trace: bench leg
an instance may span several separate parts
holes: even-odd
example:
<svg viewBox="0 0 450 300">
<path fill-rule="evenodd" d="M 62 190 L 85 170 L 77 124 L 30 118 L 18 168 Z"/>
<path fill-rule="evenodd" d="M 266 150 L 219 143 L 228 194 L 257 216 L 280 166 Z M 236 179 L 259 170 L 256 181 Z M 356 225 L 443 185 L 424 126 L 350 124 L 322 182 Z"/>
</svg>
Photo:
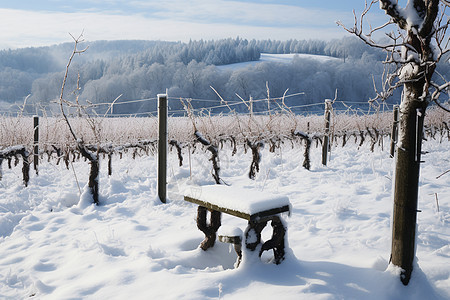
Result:
<svg viewBox="0 0 450 300">
<path fill-rule="evenodd" d="M 245 238 L 246 248 L 252 251 L 254 251 L 258 245 L 261 241 L 261 233 L 267 223 L 267 221 L 263 222 L 250 222 L 249 220 L 248 226 L 245 232 Z"/>
<path fill-rule="evenodd" d="M 235 251 L 237 254 L 237 261 L 235 265 L 236 268 L 238 268 L 242 260 L 242 248 L 241 243 L 235 243 L 234 246 Z"/>
<path fill-rule="evenodd" d="M 242 237 L 239 235 L 228 236 L 224 235 L 219 235 L 219 241 L 226 243 L 229 243 L 234 245 L 234 248 L 237 255 L 237 261 L 235 264 L 235 268 L 239 267 L 240 263 L 242 260 Z"/>
<path fill-rule="evenodd" d="M 221 212 L 210 210 L 211 214 L 209 224 L 207 224 L 207 213 L 208 209 L 199 205 L 198 209 L 197 220 L 197 225 L 198 229 L 202 231 L 205 235 L 205 238 L 200 245 L 201 249 L 206 251 L 209 248 L 213 247 L 215 243 L 217 231 L 221 225 Z"/>
<path fill-rule="evenodd" d="M 274 255 L 274 259 L 276 264 L 280 264 L 284 260 L 285 256 L 285 241 L 286 229 L 279 216 L 275 216 L 271 221 L 271 225 L 273 230 L 272 238 L 264 243 L 261 248 L 259 255 L 261 257 L 262 253 L 267 250 L 273 249 Z"/>
</svg>

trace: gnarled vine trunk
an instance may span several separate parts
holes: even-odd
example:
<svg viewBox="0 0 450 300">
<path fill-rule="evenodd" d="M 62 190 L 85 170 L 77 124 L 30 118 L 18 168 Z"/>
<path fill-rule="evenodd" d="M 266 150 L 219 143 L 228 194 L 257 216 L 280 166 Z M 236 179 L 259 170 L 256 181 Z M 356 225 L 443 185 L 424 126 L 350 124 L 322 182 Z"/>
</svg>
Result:
<svg viewBox="0 0 450 300">
<path fill-rule="evenodd" d="M 99 175 L 99 162 L 98 153 L 93 153 L 87 150 L 83 142 L 78 141 L 77 146 L 82 156 L 88 160 L 89 160 L 90 168 L 88 186 L 93 198 L 93 202 L 97 205 L 99 204 L 99 179 L 98 181 Z"/>
</svg>

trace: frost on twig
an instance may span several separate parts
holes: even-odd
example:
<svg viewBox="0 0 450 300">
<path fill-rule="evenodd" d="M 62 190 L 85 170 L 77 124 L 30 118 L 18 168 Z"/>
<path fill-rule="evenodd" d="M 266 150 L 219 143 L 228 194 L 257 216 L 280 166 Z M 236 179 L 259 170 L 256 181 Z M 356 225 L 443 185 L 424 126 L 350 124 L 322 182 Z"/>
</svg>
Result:
<svg viewBox="0 0 450 300">
<path fill-rule="evenodd" d="M 99 167 L 99 161 L 97 153 L 92 152 L 88 150 L 83 141 L 83 139 L 78 137 L 73 128 L 65 112 L 64 104 L 69 102 L 64 99 L 64 95 L 67 77 L 68 77 L 70 66 L 75 55 L 83 53 L 88 49 L 79 50 L 78 47 L 79 43 L 83 42 L 83 34 L 79 34 L 81 35 L 76 38 L 71 35 L 74 41 L 74 48 L 68 61 L 65 72 L 61 89 L 60 97 L 58 103 L 60 107 L 61 113 L 66 123 L 73 138 L 76 142 L 77 147 L 82 156 L 86 158 L 89 162 L 91 166 L 90 170 L 88 186 L 89 190 L 92 195 L 94 203 L 98 205 L 99 201 L 98 187 Z M 77 98 L 77 104 L 70 104 L 76 106 L 80 109 L 80 105 L 78 102 L 78 96 Z M 91 122 L 91 127 L 95 132 L 95 123 Z M 77 86 L 77 90 L 79 90 L 79 86 Z M 79 80 L 76 82 L 79 83 Z"/>
</svg>

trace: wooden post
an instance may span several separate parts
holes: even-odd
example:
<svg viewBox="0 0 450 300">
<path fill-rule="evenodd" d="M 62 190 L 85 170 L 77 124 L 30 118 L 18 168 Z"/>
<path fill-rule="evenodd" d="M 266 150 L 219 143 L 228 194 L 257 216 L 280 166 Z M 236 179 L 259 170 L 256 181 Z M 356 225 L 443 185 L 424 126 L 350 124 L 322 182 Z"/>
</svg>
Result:
<svg viewBox="0 0 450 300">
<path fill-rule="evenodd" d="M 157 175 L 158 179 L 158 196 L 161 202 L 166 203 L 167 193 L 167 163 L 168 123 L 168 111 L 167 94 L 158 94 L 158 114 L 159 128 L 158 151 L 158 171 Z"/>
<path fill-rule="evenodd" d="M 390 152 L 390 156 L 393 157 L 394 157 L 395 153 L 395 146 L 397 142 L 398 136 L 398 132 L 399 112 L 399 107 L 398 105 L 394 105 L 393 116 L 393 123 L 391 135 Z"/>
<path fill-rule="evenodd" d="M 39 141 L 39 116 L 35 115 L 34 117 L 33 115 L 34 131 L 34 143 L 33 158 L 34 170 L 36 171 L 36 175 L 38 175 L 38 170 L 39 150 L 39 145 L 38 147 Z"/>
<path fill-rule="evenodd" d="M 329 140 L 330 122 L 331 114 L 332 102 L 330 99 L 326 99 L 325 102 L 325 132 L 322 147 L 322 163 L 325 167 L 327 164 L 329 148 Z"/>
</svg>

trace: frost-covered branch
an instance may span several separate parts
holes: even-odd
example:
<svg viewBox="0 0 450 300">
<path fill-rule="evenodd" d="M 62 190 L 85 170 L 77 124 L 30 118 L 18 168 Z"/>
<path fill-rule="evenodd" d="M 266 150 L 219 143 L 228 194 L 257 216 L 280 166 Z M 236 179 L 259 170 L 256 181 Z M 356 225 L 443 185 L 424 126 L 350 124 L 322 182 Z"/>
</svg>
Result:
<svg viewBox="0 0 450 300">
<path fill-rule="evenodd" d="M 97 204 L 99 203 L 98 185 L 99 165 L 98 153 L 93 152 L 89 151 L 85 145 L 83 140 L 77 136 L 65 112 L 64 108 L 64 104 L 69 102 L 63 99 L 67 79 L 69 72 L 70 67 L 75 54 L 79 54 L 83 53 L 88 49 L 78 50 L 78 44 L 84 41 L 82 32 L 76 39 L 72 34 L 71 36 L 74 41 L 74 48 L 69 58 L 66 68 L 61 89 L 60 97 L 58 102 L 60 107 L 61 113 L 67 125 L 72 136 L 76 142 L 78 149 L 82 156 L 89 160 L 91 166 L 90 170 L 88 186 L 93 198 L 94 203 Z M 80 89 L 79 84 L 79 75 L 77 81 L 77 91 Z M 95 133 L 95 128 L 92 127 L 94 123 L 90 123 L 91 127 Z M 79 106 L 77 95 L 76 99 L 78 108 Z"/>
<path fill-rule="evenodd" d="M 395 24 L 395 21 L 391 20 L 381 25 L 374 28 L 370 27 L 370 29 L 368 32 L 364 32 L 363 27 L 364 22 L 367 15 L 374 4 L 378 2 L 378 0 L 373 0 L 368 4 L 367 0 L 365 3 L 365 7 L 359 19 L 359 21 L 355 11 L 353 10 L 354 19 L 354 23 L 353 27 L 348 27 L 340 21 L 335 22 L 348 32 L 360 38 L 363 42 L 372 47 L 391 51 L 396 48 L 400 46 L 406 46 L 406 43 L 397 43 L 398 38 L 393 38 L 395 34 L 391 33 L 387 33 L 388 37 L 389 37 L 393 40 L 393 44 L 381 44 L 373 40 L 372 36 L 377 32 L 385 29 L 390 25 Z"/>
<path fill-rule="evenodd" d="M 448 112 L 450 112 L 450 108 L 447 108 L 442 105 L 438 100 L 440 95 L 441 95 L 442 91 L 447 91 L 445 92 L 449 93 L 450 86 L 450 82 L 447 82 L 439 86 L 433 83 L 431 83 L 435 89 L 435 90 L 431 96 L 431 101 L 433 101 L 442 109 Z"/>
<path fill-rule="evenodd" d="M 428 88 L 432 86 L 431 76 L 442 56 L 450 51 L 447 31 L 450 21 L 446 13 L 446 6 L 442 5 L 439 11 L 439 0 L 424 1 L 420 0 L 410 0 L 405 8 L 399 6 L 398 1 L 390 0 L 373 0 L 368 4 L 367 0 L 359 20 L 354 11 L 354 27 L 347 27 L 341 22 L 336 22 L 348 32 L 358 37 L 369 46 L 382 49 L 386 52 L 385 67 L 382 78 L 382 91 L 378 90 L 374 80 L 374 88 L 377 96 L 369 101 L 384 100 L 392 95 L 393 91 L 404 84 L 423 80 L 427 83 L 420 99 L 428 101 L 436 101 L 425 96 L 429 93 Z M 377 1 L 381 7 L 391 19 L 387 22 L 377 27 L 371 28 L 366 34 L 363 30 L 363 23 L 369 11 Z M 385 29 L 390 25 L 397 25 L 400 30 L 385 33 L 392 41 L 387 44 L 377 42 L 371 37 L 377 32 Z M 394 69 L 388 66 L 393 65 Z"/>
<path fill-rule="evenodd" d="M 64 93 L 67 79 L 69 72 L 70 66 L 75 55 L 75 54 L 79 54 L 83 53 L 87 50 L 87 46 L 84 50 L 79 50 L 78 47 L 79 43 L 83 42 L 84 41 L 83 37 L 83 33 L 81 33 L 76 39 L 72 34 L 71 37 L 73 38 L 74 42 L 74 48 L 68 61 L 65 72 L 61 88 L 61 91 L 58 103 L 59 104 L 62 115 L 65 120 L 70 132 L 74 139 L 78 142 L 78 139 L 68 119 L 64 109 L 64 103 L 67 103 L 64 99 Z"/>
</svg>

